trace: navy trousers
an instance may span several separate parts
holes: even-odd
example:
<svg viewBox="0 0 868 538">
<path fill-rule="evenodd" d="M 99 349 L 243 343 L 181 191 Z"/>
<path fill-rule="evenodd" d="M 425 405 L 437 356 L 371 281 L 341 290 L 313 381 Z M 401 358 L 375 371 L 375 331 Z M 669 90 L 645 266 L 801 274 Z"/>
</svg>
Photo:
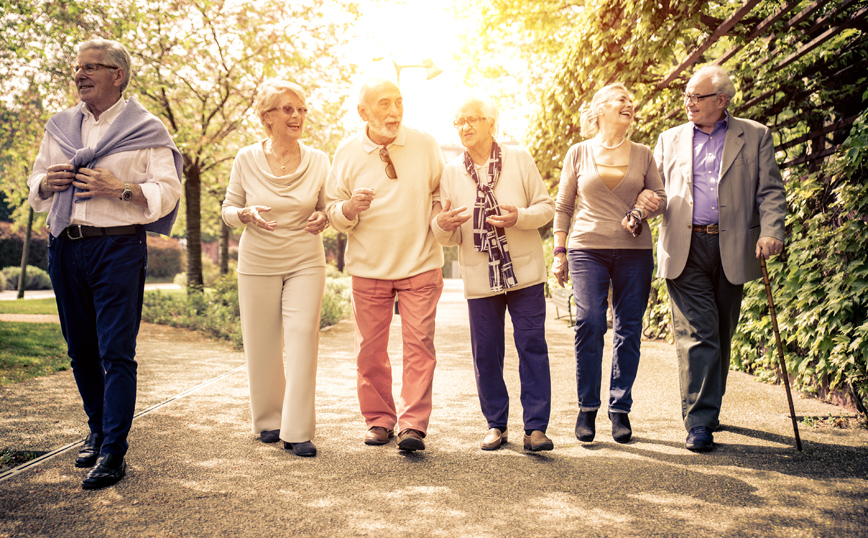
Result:
<svg viewBox="0 0 868 538">
<path fill-rule="evenodd" d="M 135 360 L 136 339 L 140 324 L 147 259 L 146 232 L 140 227 L 135 235 L 88 238 L 73 240 L 64 235 L 49 240 L 49 271 L 57 302 L 62 331 L 67 343 L 73 372 L 88 419 L 89 431 L 104 435 L 101 453 L 124 455 L 128 448 L 127 439 L 135 409 L 137 364 Z"/>
<path fill-rule="evenodd" d="M 509 398 L 503 376 L 505 345 L 504 325 L 505 321 L 505 312 L 508 308 L 514 330 L 514 340 L 519 358 L 519 373 L 521 385 L 520 399 L 523 409 L 524 429 L 546 431 L 549 421 L 551 405 L 551 382 L 547 344 L 545 338 L 545 299 L 542 283 L 514 291 L 510 291 L 490 297 L 468 300 L 472 351 L 478 392 L 482 411 L 490 428 L 506 429 L 509 407 Z"/>
</svg>

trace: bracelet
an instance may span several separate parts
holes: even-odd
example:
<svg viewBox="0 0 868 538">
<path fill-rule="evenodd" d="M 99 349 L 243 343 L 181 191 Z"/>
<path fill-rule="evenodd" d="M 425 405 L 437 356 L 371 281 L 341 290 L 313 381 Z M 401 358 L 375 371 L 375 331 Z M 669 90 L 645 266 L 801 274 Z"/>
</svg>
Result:
<svg viewBox="0 0 868 538">
<path fill-rule="evenodd" d="M 567 252 L 566 248 L 562 246 L 557 246 L 559 247 L 555 247 L 553 251 L 553 255 L 564 254 L 568 253 Z"/>
</svg>

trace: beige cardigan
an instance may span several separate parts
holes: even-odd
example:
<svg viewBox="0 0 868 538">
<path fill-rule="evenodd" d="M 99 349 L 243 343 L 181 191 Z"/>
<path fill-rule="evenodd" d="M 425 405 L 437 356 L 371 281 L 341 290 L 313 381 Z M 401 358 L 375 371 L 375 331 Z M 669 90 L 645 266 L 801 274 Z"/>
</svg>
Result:
<svg viewBox="0 0 868 538">
<path fill-rule="evenodd" d="M 568 249 L 652 249 L 652 235 L 646 219 L 643 223 L 643 230 L 639 237 L 633 237 L 631 233 L 621 227 L 621 222 L 627 212 L 634 207 L 640 192 L 645 189 L 653 190 L 662 199 L 658 210 L 648 215 L 649 219 L 664 213 L 666 206 L 666 194 L 652 152 L 647 146 L 631 142 L 631 151 L 629 163 L 623 179 L 612 191 L 606 186 L 598 174 L 593 157 L 593 149 L 589 140 L 574 145 L 568 150 L 562 171 L 557 198 L 554 232 L 569 232 Z M 574 221 L 570 232 L 570 219 Z"/>
<path fill-rule="evenodd" d="M 518 220 L 515 226 L 505 229 L 508 247 L 518 283 L 511 291 L 545 282 L 547 274 L 539 229 L 552 220 L 555 204 L 548 194 L 532 157 L 525 149 L 501 144 L 503 163 L 502 171 L 494 190 L 498 204 L 512 205 L 518 208 Z M 459 263 L 464 284 L 465 298 L 472 299 L 493 296 L 503 292 L 493 292 L 489 287 L 488 255 L 475 249 L 473 242 L 473 217 L 451 233 L 445 231 L 437 225 L 436 218 L 432 222 L 431 226 L 438 241 L 445 246 L 459 245 Z M 465 169 L 463 154 L 448 162 L 443 172 L 440 183 L 440 199 L 444 202 L 451 199 L 452 208 L 467 206 L 466 214 L 471 215 L 476 198 L 476 184 Z"/>
</svg>

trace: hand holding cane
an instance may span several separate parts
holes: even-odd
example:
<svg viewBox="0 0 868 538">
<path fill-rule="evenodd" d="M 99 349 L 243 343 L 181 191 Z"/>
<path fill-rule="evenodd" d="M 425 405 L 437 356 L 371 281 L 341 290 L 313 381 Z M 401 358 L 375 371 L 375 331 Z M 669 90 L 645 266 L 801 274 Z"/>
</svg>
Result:
<svg viewBox="0 0 868 538">
<path fill-rule="evenodd" d="M 761 266 L 762 270 L 764 283 L 770 311 L 779 358 L 779 362 L 782 374 L 791 416 L 797 449 L 802 452 L 802 449 L 794 407 L 784 355 L 776 316 L 776 312 L 772 296 L 769 277 L 764 256 L 760 255 Z"/>
</svg>

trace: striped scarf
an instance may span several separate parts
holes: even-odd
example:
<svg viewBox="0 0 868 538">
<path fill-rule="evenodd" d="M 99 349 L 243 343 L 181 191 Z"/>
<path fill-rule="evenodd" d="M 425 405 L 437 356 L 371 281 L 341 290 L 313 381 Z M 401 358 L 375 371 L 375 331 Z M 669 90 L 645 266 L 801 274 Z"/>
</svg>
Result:
<svg viewBox="0 0 868 538">
<path fill-rule="evenodd" d="M 488 224 L 487 217 L 494 215 L 501 215 L 500 210 L 493 190 L 498 180 L 502 167 L 502 157 L 501 150 L 496 141 L 492 141 L 492 145 L 487 182 L 480 181 L 475 167 L 468 151 L 464 151 L 464 163 L 467 171 L 476 184 L 477 188 L 477 197 L 474 205 L 473 218 L 473 230 L 474 246 L 478 252 L 487 252 L 489 260 L 489 283 L 492 291 L 500 292 L 513 287 L 518 284 L 511 261 L 504 229 Z"/>
</svg>

